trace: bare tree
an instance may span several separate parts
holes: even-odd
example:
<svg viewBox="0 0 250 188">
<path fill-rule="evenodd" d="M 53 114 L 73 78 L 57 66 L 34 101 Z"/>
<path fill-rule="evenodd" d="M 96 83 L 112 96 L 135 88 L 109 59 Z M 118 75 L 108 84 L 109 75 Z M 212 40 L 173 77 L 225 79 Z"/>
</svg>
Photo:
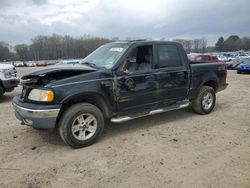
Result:
<svg viewBox="0 0 250 188">
<path fill-rule="evenodd" d="M 0 42 L 0 61 L 4 61 L 9 60 L 7 59 L 11 56 L 10 49 L 9 51 L 10 46 L 6 43 L 4 42 Z"/>
<path fill-rule="evenodd" d="M 29 51 L 29 46 L 25 44 L 19 44 L 21 45 L 16 45 L 14 48 L 17 54 L 19 55 L 20 59 L 21 60 L 23 61 L 31 58 L 30 49 Z"/>
<path fill-rule="evenodd" d="M 201 44 L 200 48 L 202 53 L 205 53 L 206 52 L 207 44 L 207 39 L 204 37 L 203 36 L 200 40 L 200 46 Z"/>
<path fill-rule="evenodd" d="M 200 49 L 200 39 L 194 39 L 194 49 L 193 47 L 194 51 L 195 52 L 200 52 L 199 47 Z"/>
</svg>

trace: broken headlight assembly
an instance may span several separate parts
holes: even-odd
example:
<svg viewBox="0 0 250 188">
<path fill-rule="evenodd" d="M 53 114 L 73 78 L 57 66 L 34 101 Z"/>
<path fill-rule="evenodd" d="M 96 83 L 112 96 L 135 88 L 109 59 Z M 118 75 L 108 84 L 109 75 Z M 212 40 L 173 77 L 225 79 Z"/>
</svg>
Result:
<svg viewBox="0 0 250 188">
<path fill-rule="evenodd" d="M 28 97 L 29 101 L 30 100 L 41 102 L 52 102 L 54 99 L 54 92 L 50 90 L 34 89 L 32 89 L 29 94 Z"/>
</svg>

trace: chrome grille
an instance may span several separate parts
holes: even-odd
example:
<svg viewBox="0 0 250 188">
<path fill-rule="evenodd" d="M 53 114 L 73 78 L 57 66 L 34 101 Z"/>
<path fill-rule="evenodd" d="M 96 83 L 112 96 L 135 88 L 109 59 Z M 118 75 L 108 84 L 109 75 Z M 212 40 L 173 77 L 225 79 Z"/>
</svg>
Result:
<svg viewBox="0 0 250 188">
<path fill-rule="evenodd" d="M 16 77 L 17 76 L 17 72 L 15 68 L 14 67 L 11 71 L 10 69 L 10 73 L 12 77 Z"/>
</svg>

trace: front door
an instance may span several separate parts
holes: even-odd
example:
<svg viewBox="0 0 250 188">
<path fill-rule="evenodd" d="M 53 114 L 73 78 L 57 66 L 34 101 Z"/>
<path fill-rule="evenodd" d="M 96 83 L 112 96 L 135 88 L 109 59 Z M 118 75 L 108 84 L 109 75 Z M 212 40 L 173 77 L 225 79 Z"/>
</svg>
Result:
<svg viewBox="0 0 250 188">
<path fill-rule="evenodd" d="M 132 48 L 126 57 L 125 63 L 125 67 L 126 73 L 121 76 L 117 78 L 117 99 L 118 111 L 122 112 L 135 109 L 139 109 L 146 108 L 155 104 L 159 101 L 157 91 L 158 87 L 157 80 L 157 75 L 154 74 L 153 64 L 154 60 L 153 51 L 153 45 L 147 45 L 145 46 L 139 46 Z"/>
</svg>

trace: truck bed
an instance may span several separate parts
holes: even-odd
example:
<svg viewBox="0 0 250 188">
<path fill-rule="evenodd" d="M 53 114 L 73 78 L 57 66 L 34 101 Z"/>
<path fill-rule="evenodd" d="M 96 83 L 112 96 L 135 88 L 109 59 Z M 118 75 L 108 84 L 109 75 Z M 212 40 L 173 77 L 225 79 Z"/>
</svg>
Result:
<svg viewBox="0 0 250 188">
<path fill-rule="evenodd" d="M 212 79 L 214 82 L 214 88 L 216 92 L 218 92 L 225 88 L 227 86 L 226 79 L 227 71 L 225 63 L 219 62 L 215 62 L 211 63 L 202 63 L 190 64 L 190 68 L 191 72 L 190 74 L 191 82 L 189 94 L 189 98 L 191 99 L 195 98 L 198 91 L 203 84 L 204 86 L 204 82 L 209 79 L 210 80 Z"/>
</svg>

